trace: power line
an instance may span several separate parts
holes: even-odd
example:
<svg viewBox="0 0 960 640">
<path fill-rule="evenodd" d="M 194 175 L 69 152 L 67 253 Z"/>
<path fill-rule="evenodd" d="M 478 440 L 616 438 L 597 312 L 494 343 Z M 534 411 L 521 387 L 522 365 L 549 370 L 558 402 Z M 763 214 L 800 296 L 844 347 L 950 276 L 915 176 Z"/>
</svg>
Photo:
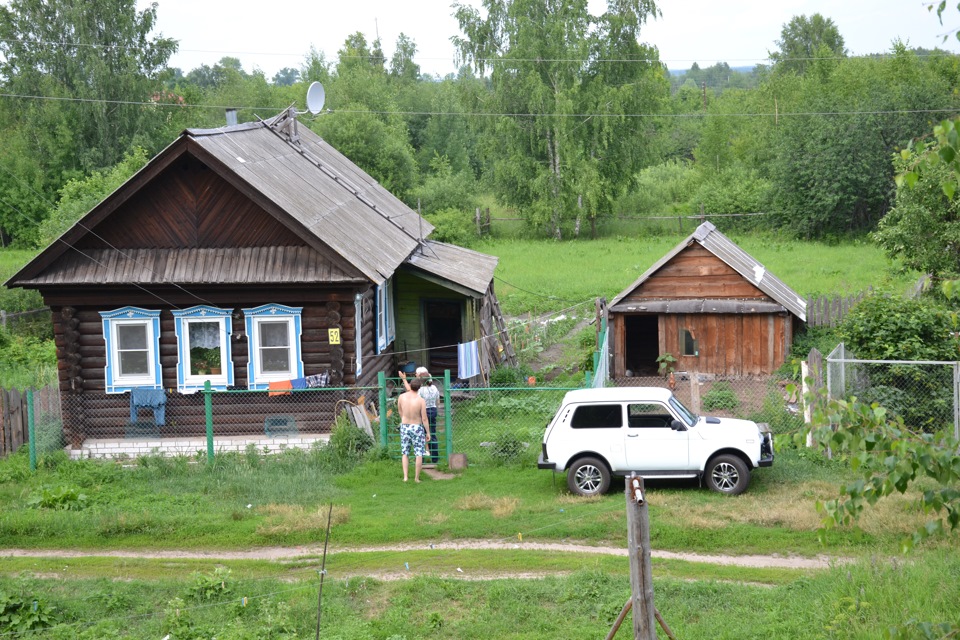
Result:
<svg viewBox="0 0 960 640">
<path fill-rule="evenodd" d="M 352 109 L 334 109 L 331 113 L 365 114 L 374 115 L 495 117 L 511 117 L 515 118 L 536 117 L 571 118 L 692 118 L 696 119 L 726 117 L 775 117 L 836 116 L 897 115 L 922 114 L 955 113 L 959 110 L 955 108 L 834 111 L 785 111 L 725 113 L 701 112 L 676 114 L 666 113 L 546 113 L 498 112 L 426 111 Z M 193 108 L 206 109 L 277 110 L 283 108 L 278 106 L 267 107 L 207 105 L 180 103 L 123 101 L 100 99 L 58 97 L 22 94 L 0 93 L 0 97 L 22 99 L 48 100 L 66 102 L 97 103 L 160 107 Z"/>
</svg>

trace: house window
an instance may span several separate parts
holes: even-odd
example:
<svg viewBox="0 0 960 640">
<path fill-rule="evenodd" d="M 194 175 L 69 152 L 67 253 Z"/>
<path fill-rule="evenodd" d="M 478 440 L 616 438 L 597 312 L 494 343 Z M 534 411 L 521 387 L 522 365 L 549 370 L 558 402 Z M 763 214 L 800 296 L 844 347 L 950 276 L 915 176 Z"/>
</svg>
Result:
<svg viewBox="0 0 960 640">
<path fill-rule="evenodd" d="M 681 355 L 686 356 L 699 356 L 698 342 L 695 331 L 690 329 L 681 328 L 680 335 Z"/>
<path fill-rule="evenodd" d="M 362 322 L 363 300 L 362 295 L 358 293 L 355 297 L 355 348 L 356 370 L 356 375 L 358 379 L 362 372 Z"/>
<path fill-rule="evenodd" d="M 393 342 L 395 338 L 394 313 L 393 306 L 392 280 L 388 279 L 382 285 L 378 286 L 376 291 L 377 307 L 377 354 L 383 352 L 389 344 Z"/>
<path fill-rule="evenodd" d="M 270 304 L 251 309 L 244 309 L 246 329 L 249 340 L 248 385 L 252 389 L 266 389 L 270 382 L 288 380 L 303 377 L 303 366 L 301 354 L 301 321 L 302 307 L 289 307 L 277 304 Z"/>
<path fill-rule="evenodd" d="M 175 329 L 178 340 L 178 388 L 181 393 L 191 393 L 203 388 L 206 381 L 210 381 L 212 388 L 223 390 L 234 384 L 234 372 L 231 353 L 230 337 L 231 333 L 231 310 L 202 305 L 179 311 L 174 311 Z"/>
<path fill-rule="evenodd" d="M 101 313 L 106 351 L 105 382 L 107 393 L 124 393 L 136 387 L 162 388 L 161 371 L 159 356 L 159 321 L 160 311 L 151 311 L 135 307 L 126 307 L 112 311 Z"/>
</svg>

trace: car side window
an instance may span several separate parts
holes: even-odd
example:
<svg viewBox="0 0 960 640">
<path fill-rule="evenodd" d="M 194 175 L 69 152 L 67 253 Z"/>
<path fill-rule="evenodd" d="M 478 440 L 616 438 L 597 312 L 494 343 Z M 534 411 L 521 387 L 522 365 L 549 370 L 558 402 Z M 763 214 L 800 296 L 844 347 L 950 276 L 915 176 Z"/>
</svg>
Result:
<svg viewBox="0 0 960 640">
<path fill-rule="evenodd" d="M 672 417 L 665 406 L 658 404 L 630 404 L 628 407 L 628 424 L 631 429 L 636 428 L 670 428 Z"/>
<path fill-rule="evenodd" d="M 577 407 L 571 420 L 571 428 L 576 429 L 617 428 L 622 428 L 622 406 L 618 404 L 600 404 L 596 405 L 582 405 Z"/>
</svg>

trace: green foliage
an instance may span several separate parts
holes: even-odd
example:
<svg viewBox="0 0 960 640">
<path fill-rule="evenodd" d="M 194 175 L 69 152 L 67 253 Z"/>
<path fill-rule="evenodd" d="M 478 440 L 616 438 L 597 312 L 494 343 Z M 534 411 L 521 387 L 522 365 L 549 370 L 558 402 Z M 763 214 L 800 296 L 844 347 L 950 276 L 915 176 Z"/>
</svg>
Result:
<svg viewBox="0 0 960 640">
<path fill-rule="evenodd" d="M 652 131 L 652 122 L 615 117 L 579 118 L 576 114 L 594 113 L 615 114 L 651 112 L 666 96 L 669 88 L 656 59 L 656 49 L 640 44 L 639 31 L 646 19 L 658 11 L 653 1 L 631 0 L 594 17 L 583 3 L 546 4 L 532 0 L 514 0 L 504 3 L 486 0 L 481 10 L 466 3 L 454 3 L 454 14 L 464 35 L 453 38 L 463 57 L 482 76 L 488 71 L 492 90 L 482 106 L 496 114 L 530 114 L 522 119 L 509 115 L 491 120 L 484 150 L 491 160 L 488 173 L 502 201 L 518 208 L 531 227 L 558 239 L 577 226 L 609 214 L 614 200 L 627 188 L 637 170 L 654 155 L 645 135 Z"/>
<path fill-rule="evenodd" d="M 430 238 L 437 241 L 450 243 L 463 247 L 468 247 L 475 242 L 477 237 L 473 217 L 470 213 L 459 209 L 443 209 L 425 216 L 435 228 Z"/>
<path fill-rule="evenodd" d="M 960 240 L 960 202 L 952 198 L 953 175 L 948 163 L 933 163 L 920 173 L 910 173 L 915 153 L 932 158 L 939 157 L 939 147 L 921 145 L 914 151 L 905 150 L 894 158 L 894 168 L 898 176 L 894 206 L 880 222 L 873 238 L 889 257 L 900 259 L 905 267 L 931 274 L 935 280 L 960 276 L 960 253 L 956 249 Z M 905 175 L 912 175 L 914 179 L 907 179 Z"/>
<path fill-rule="evenodd" d="M 508 432 L 500 435 L 496 441 L 491 444 L 490 449 L 490 455 L 493 461 L 498 464 L 507 464 L 516 463 L 521 457 L 530 444 L 525 443 L 514 433 Z"/>
<path fill-rule="evenodd" d="M 74 487 L 61 486 L 56 488 L 42 487 L 27 499 L 27 506 L 34 508 L 42 508 L 56 510 L 81 510 L 88 506 L 88 497 L 78 489 Z"/>
<path fill-rule="evenodd" d="M 950 335 L 951 328 L 950 317 L 944 308 L 928 300 L 907 299 L 892 295 L 874 294 L 863 299 L 847 314 L 838 330 L 838 338 L 861 359 L 874 360 L 953 360 L 958 356 L 956 341 Z"/>
<path fill-rule="evenodd" d="M 637 173 L 635 185 L 617 201 L 615 211 L 624 215 L 676 213 L 693 214 L 697 207 L 691 200 L 691 193 L 696 189 L 698 176 L 691 163 L 683 160 L 670 160 L 663 163 L 644 168 Z"/>
<path fill-rule="evenodd" d="M 726 381 L 717 381 L 711 388 L 702 398 L 701 406 L 706 410 L 726 410 L 735 409 L 740 403 L 730 383 Z"/>
<path fill-rule="evenodd" d="M 529 365 L 519 365 L 515 367 L 501 365 L 491 371 L 489 379 L 489 383 L 491 387 L 523 387 L 528 385 L 528 377 L 535 375 Z"/>
<path fill-rule="evenodd" d="M 317 455 L 324 460 L 331 470 L 338 472 L 344 472 L 357 465 L 364 457 L 367 452 L 374 449 L 375 443 L 372 438 L 350 420 L 345 413 L 341 413 L 337 418 L 333 427 L 328 443 L 317 451 Z"/>
<path fill-rule="evenodd" d="M 782 28 L 780 40 L 776 41 L 779 50 L 770 54 L 778 72 L 786 72 L 802 74 L 810 67 L 817 58 L 846 57 L 846 52 L 843 38 L 832 19 L 823 17 L 819 12 L 809 17 L 805 15 L 795 16 Z"/>
<path fill-rule="evenodd" d="M 144 148 L 137 147 L 128 152 L 121 161 L 109 169 L 94 171 L 84 178 L 70 180 L 61 188 L 59 201 L 49 217 L 40 224 L 40 243 L 45 246 L 51 243 L 93 208 L 97 204 L 121 185 L 131 176 L 145 165 L 149 158 Z"/>
<path fill-rule="evenodd" d="M 231 573 L 230 569 L 223 567 L 216 567 L 211 573 L 194 572 L 191 586 L 186 590 L 189 598 L 199 602 L 217 601 L 222 600 L 232 592 L 232 585 L 228 583 Z"/>
<path fill-rule="evenodd" d="M 428 215 L 449 210 L 454 210 L 472 214 L 476 204 L 475 192 L 476 188 L 475 181 L 471 172 L 467 168 L 456 173 L 452 168 L 450 160 L 445 156 L 436 156 L 430 163 L 432 173 L 425 178 L 423 185 L 413 190 L 411 198 L 417 201 L 422 210 Z M 460 224 L 469 228 L 469 218 Z"/>
<path fill-rule="evenodd" d="M 868 506 L 874 505 L 882 498 L 898 493 L 903 494 L 912 489 L 917 490 L 919 503 L 924 512 L 935 516 L 902 543 L 905 551 L 931 536 L 957 530 L 960 522 L 960 457 L 957 453 L 958 443 L 949 432 L 921 433 L 910 430 L 899 417 L 891 417 L 887 409 L 875 403 L 868 405 L 856 399 L 845 401 L 829 399 L 825 394 L 810 394 L 807 399 L 813 408 L 812 430 L 814 441 L 820 446 L 847 460 L 858 478 L 842 487 L 840 499 L 817 503 L 817 508 L 824 516 L 824 531 L 836 526 L 853 524 Z"/>
<path fill-rule="evenodd" d="M 675 371 L 677 359 L 671 353 L 668 352 L 661 354 L 657 357 L 656 361 L 658 365 L 658 373 L 661 375 L 667 375 Z"/>
<path fill-rule="evenodd" d="M 0 590 L 0 634 L 11 634 L 17 637 L 49 627 L 55 623 L 54 609 L 37 599 L 29 598 L 21 599 Z"/>
</svg>

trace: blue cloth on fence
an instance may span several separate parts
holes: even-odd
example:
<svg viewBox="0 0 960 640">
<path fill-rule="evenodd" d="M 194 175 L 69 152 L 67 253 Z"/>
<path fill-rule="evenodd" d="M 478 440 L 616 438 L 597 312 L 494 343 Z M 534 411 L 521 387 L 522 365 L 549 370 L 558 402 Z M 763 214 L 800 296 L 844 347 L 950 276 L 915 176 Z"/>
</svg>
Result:
<svg viewBox="0 0 960 640">
<path fill-rule="evenodd" d="M 291 386 L 293 390 L 300 389 L 306 389 L 307 385 L 306 378 L 302 377 L 300 378 L 293 379 L 289 382 L 291 382 Z"/>
<path fill-rule="evenodd" d="M 480 374 L 479 350 L 477 340 L 471 342 L 458 344 L 458 378 L 463 379 L 469 378 Z"/>
<path fill-rule="evenodd" d="M 140 387 L 131 388 L 130 397 L 130 422 L 133 423 L 137 422 L 138 412 L 141 408 L 153 410 L 155 423 L 158 425 L 165 425 L 165 414 L 166 394 L 163 389 L 159 389 Z"/>
</svg>

